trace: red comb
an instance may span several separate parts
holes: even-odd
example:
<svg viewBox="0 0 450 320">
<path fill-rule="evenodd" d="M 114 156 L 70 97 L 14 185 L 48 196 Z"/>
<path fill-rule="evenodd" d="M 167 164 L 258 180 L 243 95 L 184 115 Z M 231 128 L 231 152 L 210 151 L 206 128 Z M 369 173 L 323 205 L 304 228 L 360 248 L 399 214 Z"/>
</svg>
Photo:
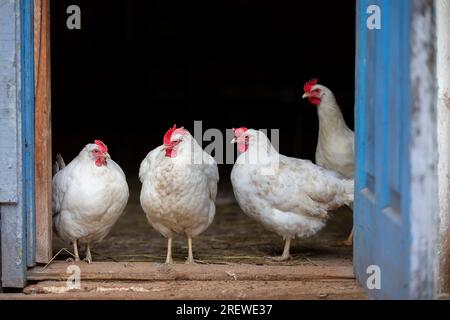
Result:
<svg viewBox="0 0 450 320">
<path fill-rule="evenodd" d="M 170 140 L 171 136 L 176 129 L 176 124 L 166 132 L 163 139 L 163 144 L 167 145 L 170 144 Z"/>
<path fill-rule="evenodd" d="M 238 128 L 235 129 L 234 127 L 233 129 L 235 136 L 238 137 L 242 135 L 242 134 L 248 130 L 249 129 L 245 127 L 242 127 Z"/>
<path fill-rule="evenodd" d="M 318 83 L 318 79 L 311 79 L 311 80 L 305 83 L 304 88 L 303 88 L 305 93 L 307 93 L 311 91 L 312 87 L 316 85 Z"/>
<path fill-rule="evenodd" d="M 184 127 L 176 128 L 176 124 L 174 124 L 174 126 L 167 131 L 164 136 L 163 140 L 163 144 L 165 145 L 169 145 L 171 142 L 170 140 L 173 133 L 176 131 L 183 134 L 187 134 L 189 133 Z"/>
<path fill-rule="evenodd" d="M 102 153 L 107 153 L 108 151 L 108 149 L 106 145 L 100 140 L 96 140 L 94 141 L 97 146 L 98 144 L 98 146 L 100 149 Z"/>
</svg>

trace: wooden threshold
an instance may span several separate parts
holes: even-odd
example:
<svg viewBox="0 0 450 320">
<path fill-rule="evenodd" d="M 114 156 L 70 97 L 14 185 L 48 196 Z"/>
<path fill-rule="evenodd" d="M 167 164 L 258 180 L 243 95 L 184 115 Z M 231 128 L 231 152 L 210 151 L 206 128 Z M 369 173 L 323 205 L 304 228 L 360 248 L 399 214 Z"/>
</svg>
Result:
<svg viewBox="0 0 450 320">
<path fill-rule="evenodd" d="M 22 294 L 3 296 L 3 299 L 139 299 L 227 299 L 235 300 L 246 299 L 353 299 L 367 299 L 366 293 L 356 282 L 351 265 L 337 266 L 315 266 L 311 265 L 279 266 L 240 264 L 228 264 L 224 265 L 206 264 L 187 265 L 183 264 L 169 265 L 147 262 L 95 262 L 89 265 L 83 262 L 75 263 L 80 267 L 81 281 L 80 289 L 67 288 L 68 268 L 73 263 L 54 262 L 45 269 L 41 266 L 28 270 L 28 279 L 31 284 L 25 288 Z"/>
<path fill-rule="evenodd" d="M 199 299 L 203 300 L 210 299 L 241 300 L 275 300 L 279 299 L 300 300 L 306 299 L 311 300 L 354 300 L 367 299 L 366 293 L 353 281 L 345 280 L 285 281 L 240 281 L 229 280 L 225 281 L 147 281 L 133 282 L 111 281 L 82 281 L 80 290 L 68 290 L 64 281 L 43 281 L 25 288 L 24 293 L 20 295 L 20 299 L 110 299 L 122 300 L 126 299 L 165 300 L 175 299 L 188 300 Z"/>
<path fill-rule="evenodd" d="M 329 279 L 354 280 L 353 268 L 349 266 L 312 266 L 308 265 L 296 266 L 263 266 L 240 264 L 229 264 L 225 265 L 203 264 L 190 265 L 180 264 L 169 265 L 147 262 L 94 262 L 90 264 L 80 262 L 76 264 L 80 267 L 82 280 L 117 280 L 124 281 L 128 280 L 155 281 L 191 280 L 205 281 L 216 280 L 214 281 L 235 279 L 240 280 L 263 281 L 293 281 Z M 41 266 L 34 267 L 28 271 L 28 280 L 34 281 L 51 280 L 66 280 L 69 275 L 66 270 L 71 263 L 59 262 L 54 262 L 45 269 Z"/>
</svg>

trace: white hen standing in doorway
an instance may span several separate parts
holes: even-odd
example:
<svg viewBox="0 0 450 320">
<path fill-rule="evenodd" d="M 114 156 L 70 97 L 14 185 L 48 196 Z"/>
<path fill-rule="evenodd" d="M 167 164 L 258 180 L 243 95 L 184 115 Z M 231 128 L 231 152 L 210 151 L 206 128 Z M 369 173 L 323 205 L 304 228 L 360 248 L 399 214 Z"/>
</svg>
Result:
<svg viewBox="0 0 450 320">
<path fill-rule="evenodd" d="M 206 230 L 212 222 L 215 215 L 215 201 L 217 193 L 217 184 L 219 179 L 218 168 L 214 159 L 204 151 L 186 129 L 173 126 L 164 136 L 162 145 L 151 151 L 141 163 L 139 177 L 142 184 L 140 199 L 142 207 L 150 224 L 168 240 L 166 263 L 173 263 L 172 254 L 172 241 L 174 233 L 186 235 L 188 239 L 188 254 L 187 263 L 194 263 L 192 244 L 192 238 Z"/>
<path fill-rule="evenodd" d="M 313 79 L 305 84 L 303 98 L 307 98 L 310 103 L 317 106 L 317 110 L 319 119 L 319 131 L 318 142 L 315 156 L 316 164 L 330 170 L 336 171 L 344 177 L 352 180 L 354 176 L 354 133 L 346 124 L 340 108 L 332 91 L 326 87 L 319 84 L 317 79 Z M 352 245 L 354 228 L 353 227 L 350 234 L 343 244 L 348 245 Z M 349 206 L 353 209 L 353 203 Z"/>
<path fill-rule="evenodd" d="M 66 166 L 61 156 L 57 155 L 57 161 L 55 165 L 55 174 L 53 178 L 53 201 L 54 227 L 57 234 L 65 241 L 70 241 L 73 245 L 75 260 L 79 262 L 78 244 L 86 244 L 86 261 L 91 264 L 92 258 L 90 248 L 90 244 L 103 240 L 121 215 L 128 201 L 129 191 L 125 176 L 121 168 L 110 158 L 107 147 L 102 141 L 96 139 L 94 144 L 87 144 L 81 151 L 78 156 Z"/>
<path fill-rule="evenodd" d="M 353 180 L 343 178 L 335 172 L 323 168 L 314 164 L 310 161 L 284 156 L 278 153 L 263 132 L 242 127 L 235 130 L 235 137 L 232 141 L 238 144 L 239 155 L 232 169 L 231 180 L 237 201 L 244 213 L 257 220 L 266 228 L 277 233 L 285 239 L 285 246 L 282 256 L 274 259 L 281 261 L 289 259 L 289 252 L 291 239 L 298 237 L 302 238 L 311 236 L 324 227 L 330 211 L 343 205 L 347 205 L 353 201 Z"/>
</svg>

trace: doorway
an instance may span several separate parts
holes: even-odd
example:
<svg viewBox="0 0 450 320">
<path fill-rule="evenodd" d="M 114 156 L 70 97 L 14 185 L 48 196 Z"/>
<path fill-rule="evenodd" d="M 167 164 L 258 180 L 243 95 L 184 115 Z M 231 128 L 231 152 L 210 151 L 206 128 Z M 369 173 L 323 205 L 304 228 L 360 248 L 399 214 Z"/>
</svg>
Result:
<svg viewBox="0 0 450 320">
<path fill-rule="evenodd" d="M 314 160 L 318 129 L 317 111 L 301 99 L 303 83 L 314 76 L 333 90 L 349 127 L 353 129 L 355 32 L 355 1 L 327 4 L 326 10 L 310 3 L 287 1 L 274 7 L 270 1 L 228 1 L 224 3 L 201 3 L 195 4 L 161 1 L 110 1 L 107 8 L 96 1 L 51 1 L 52 160 L 60 152 L 68 164 L 87 143 L 99 138 L 107 144 L 112 158 L 124 169 L 130 188 L 130 198 L 127 208 L 108 237 L 93 248 L 93 260 L 105 262 L 162 263 L 164 259 L 166 240 L 149 226 L 139 203 L 140 184 L 137 178 L 140 163 L 148 152 L 160 144 L 164 133 L 172 124 L 183 125 L 192 132 L 194 121 L 202 121 L 203 129 L 214 128 L 224 131 L 237 125 L 263 129 L 280 128 L 280 153 L 290 156 Z M 235 201 L 229 179 L 232 165 L 219 165 L 220 180 L 216 217 L 210 228 L 194 241 L 194 254 L 201 263 L 223 265 L 234 264 L 278 266 L 263 257 L 281 253 L 283 243 L 281 238 L 256 224 L 242 213 Z M 319 277 L 327 275 L 326 268 L 340 267 L 352 271 L 352 248 L 335 245 L 340 240 L 345 239 L 352 226 L 352 212 L 345 207 L 334 214 L 327 227 L 313 238 L 295 241 L 290 252 L 294 258 L 282 265 L 320 268 Z M 81 9 L 81 30 L 71 30 L 66 27 L 67 7 L 76 4 Z M 186 246 L 182 237 L 174 239 L 174 262 L 184 261 Z M 55 237 L 52 242 L 53 255 L 67 245 Z M 43 279 L 32 272 L 29 279 Z M 317 21 L 328 21 L 325 27 Z"/>
<path fill-rule="evenodd" d="M 316 5 L 287 1 L 274 7 L 269 1 L 236 1 L 190 4 L 182 2 L 152 1 L 110 1 L 107 10 L 102 4 L 90 1 L 53 1 L 51 10 L 52 24 L 52 121 L 53 157 L 60 152 L 67 162 L 74 158 L 85 144 L 99 138 L 106 142 L 113 158 L 125 171 L 130 187 L 130 203 L 108 240 L 94 249 L 94 261 L 112 254 L 116 260 L 162 261 L 166 241 L 148 226 L 139 204 L 140 183 L 136 180 L 140 163 L 149 151 L 161 144 L 163 134 L 172 124 L 183 125 L 192 132 L 194 120 L 201 120 L 204 129 L 217 128 L 222 131 L 233 126 L 280 129 L 280 151 L 286 155 L 314 160 L 318 126 L 316 109 L 300 99 L 303 83 L 313 77 L 317 77 L 334 91 L 349 126 L 353 129 L 355 9 L 354 1 L 329 5 L 319 11 Z M 239 233 L 246 235 L 253 223 L 244 216 L 235 203 L 229 180 L 232 165 L 220 165 L 219 203 L 224 202 L 223 211 L 231 211 L 229 217 L 219 208 L 214 225 L 196 241 L 201 243 L 222 230 L 231 243 Z M 261 228 L 255 235 L 260 246 L 256 248 L 259 256 L 277 254 L 281 248 L 282 240 Z M 76 3 L 81 9 L 81 30 L 69 30 L 66 26 L 66 7 Z M 344 209 L 343 217 L 333 231 L 335 238 L 344 237 L 351 227 L 351 212 Z M 221 261 L 220 256 L 239 256 L 240 248 L 227 252 L 232 245 L 226 243 L 227 249 L 215 252 L 213 261 Z M 181 237 L 173 253 L 180 258 L 185 254 Z M 236 233 L 226 228 L 231 226 L 230 221 L 242 221 L 243 225 Z M 314 12 L 320 15 L 320 21 L 328 21 L 326 29 L 318 24 Z M 208 244 L 205 248 L 197 247 L 197 256 L 208 253 Z M 292 249 L 303 251 L 300 240 Z M 53 252 L 63 245 L 56 240 Z M 130 227 L 135 225 L 143 229 L 138 232 Z M 107 249 L 120 250 L 116 256 Z M 245 237 L 235 242 L 245 243 Z M 351 248 L 345 251 L 351 255 Z"/>
</svg>

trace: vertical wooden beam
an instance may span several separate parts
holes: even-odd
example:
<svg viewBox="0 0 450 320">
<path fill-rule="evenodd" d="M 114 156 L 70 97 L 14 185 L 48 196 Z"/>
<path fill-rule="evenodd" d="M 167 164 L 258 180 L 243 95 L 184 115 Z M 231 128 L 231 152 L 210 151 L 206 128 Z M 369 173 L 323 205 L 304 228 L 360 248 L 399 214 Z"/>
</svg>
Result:
<svg viewBox="0 0 450 320">
<path fill-rule="evenodd" d="M 35 118 L 34 65 L 34 23 L 33 19 L 34 11 L 34 5 L 33 0 L 20 0 L 21 12 L 21 63 L 20 67 L 21 83 L 21 88 L 20 95 L 21 101 L 22 163 L 23 197 L 23 207 L 25 216 L 26 254 L 27 266 L 34 266 L 35 262 L 35 194 L 34 188 L 35 184 L 34 152 L 35 140 Z"/>
<path fill-rule="evenodd" d="M 52 176 L 51 155 L 51 84 L 50 61 L 50 0 L 34 0 L 34 25 L 35 77 L 35 196 L 36 218 L 36 262 L 41 263 L 47 263 L 50 259 L 52 255 L 52 188 L 51 182 Z"/>
</svg>

